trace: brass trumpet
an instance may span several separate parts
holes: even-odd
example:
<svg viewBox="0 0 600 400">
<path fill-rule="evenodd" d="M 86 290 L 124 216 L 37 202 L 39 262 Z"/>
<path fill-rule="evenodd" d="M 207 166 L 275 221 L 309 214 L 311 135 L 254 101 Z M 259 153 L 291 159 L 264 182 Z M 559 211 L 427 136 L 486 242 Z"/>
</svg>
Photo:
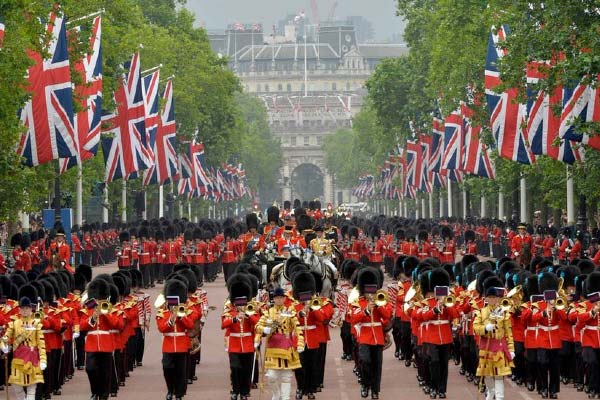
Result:
<svg viewBox="0 0 600 400">
<path fill-rule="evenodd" d="M 557 310 L 562 310 L 566 308 L 568 304 L 568 303 L 565 297 L 558 297 L 555 302 L 554 308 Z"/>
<path fill-rule="evenodd" d="M 444 298 L 444 307 L 453 307 L 456 303 L 456 299 L 453 295 L 449 295 Z"/>
<path fill-rule="evenodd" d="M 385 306 L 388 302 L 388 292 L 382 289 L 380 289 L 374 294 L 373 299 L 373 301 L 375 305 L 381 307 Z"/>
<path fill-rule="evenodd" d="M 44 319 L 44 315 L 42 311 L 38 310 L 33 313 L 33 319 L 39 322 L 40 322 Z"/>
<path fill-rule="evenodd" d="M 314 311 L 320 310 L 322 308 L 323 304 L 323 303 L 320 297 L 314 295 L 310 301 L 310 309 Z"/>
<path fill-rule="evenodd" d="M 187 306 L 186 308 L 185 304 L 179 304 L 176 308 L 176 314 L 178 318 L 182 318 L 186 316 L 187 314 Z"/>
<path fill-rule="evenodd" d="M 107 300 L 103 300 L 105 301 L 101 301 L 98 306 L 101 314 L 105 315 L 110 313 L 112 310 L 112 304 Z"/>
<path fill-rule="evenodd" d="M 255 315 L 257 311 L 257 307 L 255 303 L 253 302 L 249 302 L 244 308 L 244 314 L 249 317 Z"/>
<path fill-rule="evenodd" d="M 511 309 L 513 304 L 511 299 L 507 297 L 505 297 L 501 299 L 500 305 L 503 311 L 507 312 L 508 311 Z"/>
</svg>

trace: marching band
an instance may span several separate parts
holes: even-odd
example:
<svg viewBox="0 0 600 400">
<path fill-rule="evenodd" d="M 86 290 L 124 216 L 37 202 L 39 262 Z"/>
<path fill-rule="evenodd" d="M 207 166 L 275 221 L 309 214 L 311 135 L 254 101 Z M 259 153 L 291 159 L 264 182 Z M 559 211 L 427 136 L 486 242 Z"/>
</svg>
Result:
<svg viewBox="0 0 600 400">
<path fill-rule="evenodd" d="M 6 374 L 19 399 L 59 397 L 63 385 L 78 370 L 87 370 L 92 400 L 115 398 L 132 370 L 142 367 L 146 332 L 155 313 L 156 326 L 163 337 L 161 358 L 168 400 L 182 399 L 197 378 L 196 367 L 201 358 L 202 331 L 210 308 L 203 285 L 223 273 L 228 293 L 221 316 L 224 346 L 229 358 L 232 400 L 247 400 L 253 388 L 270 387 L 273 399 L 315 399 L 323 389 L 330 329 L 338 327 L 342 348 L 341 360 L 352 362 L 362 398 L 380 398 L 384 351 L 393 346 L 394 355 L 405 367 L 417 369 L 417 383 L 429 398 L 447 398 L 449 363 L 453 362 L 468 383 L 475 384 L 488 400 L 505 398 L 505 379 L 543 398 L 558 398 L 561 385 L 571 385 L 591 398 L 600 397 L 600 313 L 600 273 L 596 267 L 600 257 L 595 240 L 573 231 L 494 221 L 411 220 L 395 217 L 347 218 L 312 202 L 306 208 L 270 207 L 264 224 L 253 211 L 242 221 L 228 219 L 221 221 L 152 220 L 121 227 L 90 225 L 74 229 L 73 256 L 60 227 L 12 236 L 12 272 L 0 276 L 0 323 L 4 328 L 0 348 L 11 361 Z M 115 260 L 119 271 L 92 277 L 92 265 Z M 153 312 L 149 295 L 142 290 L 163 284 Z"/>
</svg>

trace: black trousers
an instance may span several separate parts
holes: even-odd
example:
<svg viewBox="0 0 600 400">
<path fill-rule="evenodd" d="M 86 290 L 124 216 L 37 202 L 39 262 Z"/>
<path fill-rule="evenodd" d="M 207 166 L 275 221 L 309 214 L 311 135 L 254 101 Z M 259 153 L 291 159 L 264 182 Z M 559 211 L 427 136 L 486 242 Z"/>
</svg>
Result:
<svg viewBox="0 0 600 400">
<path fill-rule="evenodd" d="M 187 368 L 188 360 L 187 362 L 188 353 L 179 352 L 181 353 L 163 353 L 162 363 L 163 367 L 163 371 L 168 393 L 173 395 L 176 397 L 182 397 L 186 394 L 187 388 Z"/>
<path fill-rule="evenodd" d="M 140 265 L 140 271 L 142 274 L 142 282 L 141 286 L 144 288 L 148 288 L 150 286 L 151 280 L 151 264 L 143 264 L 145 265 Z"/>
<path fill-rule="evenodd" d="M 575 383 L 583 385 L 585 383 L 586 371 L 585 364 L 583 361 L 583 351 L 581 343 L 575 343 L 575 352 L 576 372 Z"/>
<path fill-rule="evenodd" d="M 117 393 L 119 384 L 125 382 L 125 372 L 123 359 L 123 352 L 120 350 L 114 350 L 114 360 L 116 375 L 116 379 L 113 383 L 111 389 L 111 393 Z"/>
<path fill-rule="evenodd" d="M 461 350 L 462 352 L 461 357 L 464 369 L 468 374 L 475 375 L 477 370 L 478 362 L 478 352 L 474 336 L 470 335 L 465 335 L 463 339 Z"/>
<path fill-rule="evenodd" d="M 440 345 L 425 343 L 423 346 L 425 358 L 428 360 L 431 379 L 431 385 L 432 389 L 439 393 L 446 393 L 447 389 L 448 371 L 449 347 L 451 345 Z"/>
<path fill-rule="evenodd" d="M 136 355 L 137 349 L 137 337 L 134 333 L 128 340 L 126 346 L 125 362 L 126 370 L 130 372 L 133 371 L 136 360 L 137 354 Z"/>
<path fill-rule="evenodd" d="M 163 264 L 163 272 L 162 270 L 163 277 L 161 280 L 164 278 L 165 280 L 173 271 L 174 264 Z"/>
<path fill-rule="evenodd" d="M 229 357 L 231 377 L 232 391 L 234 394 L 249 395 L 252 381 L 252 365 L 254 357 L 254 353 L 229 353 Z"/>
<path fill-rule="evenodd" d="M 527 383 L 530 385 L 534 385 L 540 391 L 542 386 L 541 379 L 541 368 L 538 361 L 538 349 L 526 349 L 526 367 Z"/>
<path fill-rule="evenodd" d="M 589 376 L 588 386 L 590 391 L 596 394 L 600 393 L 600 349 L 596 349 L 591 347 L 582 347 L 582 358 L 583 362 L 586 366 Z"/>
<path fill-rule="evenodd" d="M 319 367 L 318 369 L 319 361 L 318 357 L 319 355 L 319 348 L 311 349 L 306 348 L 300 355 L 300 359 L 302 367 L 294 370 L 298 389 L 302 391 L 303 394 L 315 393 L 318 382 L 319 372 Z"/>
<path fill-rule="evenodd" d="M 353 346 L 354 348 L 352 333 L 351 335 L 351 330 L 350 323 L 343 321 L 340 331 L 340 337 L 342 341 L 343 353 L 347 355 L 353 355 Z"/>
<path fill-rule="evenodd" d="M 524 382 L 526 381 L 527 374 L 526 363 L 526 356 L 525 351 L 524 342 L 514 341 L 515 353 L 515 357 L 513 361 L 515 365 L 513 372 L 516 378 Z"/>
<path fill-rule="evenodd" d="M 73 341 L 68 341 L 64 340 L 63 345 L 64 353 L 62 359 L 62 370 L 63 382 L 65 376 L 72 376 L 74 373 L 74 369 L 73 346 Z"/>
<path fill-rule="evenodd" d="M 411 327 L 410 322 L 406 321 L 400 321 L 399 325 L 400 331 L 400 350 L 403 355 L 405 359 L 410 360 L 413 355 L 411 339 L 412 339 Z"/>
<path fill-rule="evenodd" d="M 395 353 L 400 353 L 401 351 L 401 329 L 400 325 L 401 321 L 399 317 L 395 317 L 392 322 L 392 336 L 394 344 Z"/>
<path fill-rule="evenodd" d="M 144 354 L 145 342 L 145 338 L 143 330 L 145 328 L 141 327 L 137 327 L 139 328 L 135 328 L 136 343 L 135 360 L 138 363 L 142 363 Z"/>
<path fill-rule="evenodd" d="M 85 367 L 85 360 L 86 356 L 85 349 L 85 339 L 87 335 L 87 331 L 81 331 L 80 334 L 79 338 L 75 339 L 76 353 L 76 365 L 78 368 L 81 367 Z"/>
<path fill-rule="evenodd" d="M 362 385 L 370 389 L 372 393 L 380 393 L 383 353 L 383 346 L 379 345 L 373 345 L 359 344 L 358 349 L 358 356 L 360 361 L 361 375 L 361 379 Z"/>
<path fill-rule="evenodd" d="M 560 390 L 560 349 L 538 349 L 537 355 L 541 376 L 541 384 L 540 388 L 543 390 L 547 390 L 551 393 L 558 393 Z"/>
<path fill-rule="evenodd" d="M 560 360 L 560 376 L 564 378 L 571 379 L 575 379 L 576 373 L 576 365 L 575 342 L 562 341 L 562 347 L 559 352 Z"/>
<path fill-rule="evenodd" d="M 109 395 L 111 384 L 113 380 L 114 373 L 113 358 L 112 353 L 104 352 L 90 352 L 86 354 L 86 371 L 90 385 L 91 393 L 98 396 L 105 397 Z"/>
<path fill-rule="evenodd" d="M 319 372 L 318 377 L 317 386 L 322 386 L 324 383 L 324 377 L 326 361 L 327 349 L 327 342 L 323 342 L 325 343 L 320 343 L 319 348 L 319 352 L 318 356 L 319 362 Z"/>
</svg>

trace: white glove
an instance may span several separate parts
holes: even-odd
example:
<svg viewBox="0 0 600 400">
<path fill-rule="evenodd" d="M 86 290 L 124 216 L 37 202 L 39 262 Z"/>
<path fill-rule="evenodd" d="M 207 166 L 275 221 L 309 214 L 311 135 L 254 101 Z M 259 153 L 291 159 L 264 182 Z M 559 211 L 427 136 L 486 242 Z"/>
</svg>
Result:
<svg viewBox="0 0 600 400">
<path fill-rule="evenodd" d="M 489 323 L 485 326 L 485 330 L 488 332 L 490 332 L 494 330 L 495 329 L 495 325 L 491 323 Z"/>
<path fill-rule="evenodd" d="M 510 352 L 511 360 L 514 360 L 515 356 L 515 353 L 514 352 Z"/>
<path fill-rule="evenodd" d="M 47 364 L 45 362 L 41 362 L 40 364 L 40 368 L 43 372 L 47 367 Z"/>
<path fill-rule="evenodd" d="M 515 256 L 519 256 L 519 252 L 516 252 L 515 250 L 514 255 Z"/>
<path fill-rule="evenodd" d="M 300 347 L 297 349 L 298 353 L 302 353 L 304 351 L 304 347 Z"/>
<path fill-rule="evenodd" d="M 73 339 L 78 339 L 80 337 L 80 333 L 78 332 L 74 332 L 73 335 Z"/>
<path fill-rule="evenodd" d="M 5 354 L 9 353 L 10 349 L 8 346 L 2 346 L 1 348 L 0 346 L 0 350 Z"/>
<path fill-rule="evenodd" d="M 271 333 L 271 327 L 267 327 L 269 326 L 263 328 L 263 334 L 267 335 Z"/>
<path fill-rule="evenodd" d="M 260 345 L 260 344 L 259 342 L 255 342 L 254 344 L 254 348 L 257 349 L 259 349 Z"/>
</svg>

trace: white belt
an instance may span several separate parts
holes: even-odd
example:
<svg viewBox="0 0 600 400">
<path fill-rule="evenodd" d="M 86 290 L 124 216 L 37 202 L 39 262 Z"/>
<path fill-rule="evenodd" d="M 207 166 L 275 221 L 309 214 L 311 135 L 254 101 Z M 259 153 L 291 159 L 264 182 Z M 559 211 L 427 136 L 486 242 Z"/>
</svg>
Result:
<svg viewBox="0 0 600 400">
<path fill-rule="evenodd" d="M 558 325 L 550 326 L 545 326 L 541 325 L 543 326 L 538 326 L 538 328 L 544 331 L 552 331 L 560 329 Z"/>
<path fill-rule="evenodd" d="M 55 331 L 53 330 L 42 330 L 42 333 L 45 334 L 55 333 Z"/>
<path fill-rule="evenodd" d="M 252 333 L 230 333 L 229 336 L 232 337 L 247 337 L 252 336 Z"/>
<path fill-rule="evenodd" d="M 167 333 L 162 334 L 166 337 L 177 337 L 186 336 L 186 333 L 184 332 L 171 332 Z"/>
<path fill-rule="evenodd" d="M 452 252 L 445 252 L 441 253 L 447 255 L 448 254 L 452 254 Z"/>
<path fill-rule="evenodd" d="M 88 331 L 87 335 L 109 335 L 110 333 L 109 331 L 103 330 L 91 330 L 93 331 Z"/>
<path fill-rule="evenodd" d="M 115 329 L 111 329 L 113 330 L 109 330 L 109 333 L 113 334 L 118 333 L 120 333 L 120 331 Z"/>
<path fill-rule="evenodd" d="M 591 330 L 598 331 L 600 330 L 600 326 L 586 326 L 584 327 L 583 327 L 581 331 L 583 332 L 583 330 Z"/>
<path fill-rule="evenodd" d="M 539 328 L 537 327 L 527 327 L 526 330 L 531 331 L 535 331 Z"/>
<path fill-rule="evenodd" d="M 363 327 L 371 327 L 380 326 L 382 325 L 381 322 L 374 322 L 372 323 L 366 323 L 360 324 L 362 328 Z"/>
<path fill-rule="evenodd" d="M 309 330 L 316 329 L 316 326 L 314 325 L 309 325 L 303 326 L 305 325 L 300 325 L 300 328 L 303 330 Z"/>
<path fill-rule="evenodd" d="M 441 325 L 448 324 L 451 322 L 447 320 L 432 320 L 427 322 L 432 325 Z"/>
</svg>

